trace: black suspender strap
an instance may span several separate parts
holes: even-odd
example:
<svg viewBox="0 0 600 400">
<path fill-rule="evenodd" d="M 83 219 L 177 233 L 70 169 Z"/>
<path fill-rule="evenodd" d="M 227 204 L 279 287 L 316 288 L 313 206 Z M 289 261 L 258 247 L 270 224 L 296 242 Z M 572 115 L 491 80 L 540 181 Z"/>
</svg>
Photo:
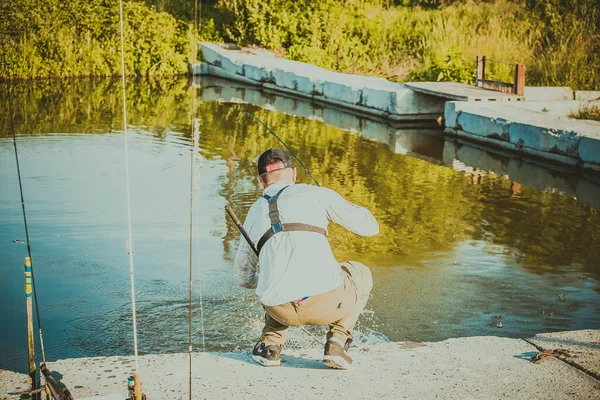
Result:
<svg viewBox="0 0 600 400">
<path fill-rule="evenodd" d="M 266 195 L 262 196 L 268 201 L 269 209 L 269 215 L 271 222 L 271 228 L 273 231 L 273 233 L 277 233 L 283 230 L 282 224 L 279 217 L 279 211 L 277 205 L 277 201 L 280 195 L 288 186 L 285 186 L 274 195 L 275 196 L 270 197 Z"/>
<path fill-rule="evenodd" d="M 260 239 L 257 245 L 257 249 L 259 253 L 264 245 L 273 235 L 282 231 L 302 231 L 315 232 L 326 236 L 327 232 L 325 229 L 312 225 L 301 223 L 282 223 L 279 216 L 279 211 L 277 205 L 277 201 L 281 193 L 289 186 L 286 186 L 273 196 L 264 195 L 263 197 L 268 201 L 269 209 L 269 215 L 271 222 L 271 228 L 266 231 Z"/>
</svg>

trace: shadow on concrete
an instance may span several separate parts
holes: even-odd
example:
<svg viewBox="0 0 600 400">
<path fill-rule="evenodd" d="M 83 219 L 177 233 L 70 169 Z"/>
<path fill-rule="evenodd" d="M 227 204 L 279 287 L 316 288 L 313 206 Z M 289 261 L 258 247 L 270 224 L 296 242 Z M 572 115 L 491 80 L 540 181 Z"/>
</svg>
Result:
<svg viewBox="0 0 600 400">
<path fill-rule="evenodd" d="M 538 353 L 536 351 L 533 351 L 529 352 L 524 352 L 520 354 L 512 356 L 515 358 L 528 361 L 531 362 L 532 358 Z"/>
<path fill-rule="evenodd" d="M 330 369 L 322 363 L 321 359 L 317 359 L 308 357 L 304 358 L 290 355 L 284 353 L 281 357 L 281 368 L 317 369 Z M 250 351 L 246 352 L 213 353 L 218 356 L 224 357 L 249 364 L 258 368 L 266 368 L 253 361 L 251 357 Z"/>
</svg>

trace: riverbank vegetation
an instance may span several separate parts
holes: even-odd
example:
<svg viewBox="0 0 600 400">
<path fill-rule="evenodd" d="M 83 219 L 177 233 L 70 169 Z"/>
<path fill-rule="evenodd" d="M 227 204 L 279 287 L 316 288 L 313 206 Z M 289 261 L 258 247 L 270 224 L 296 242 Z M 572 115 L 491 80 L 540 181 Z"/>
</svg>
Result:
<svg viewBox="0 0 600 400">
<path fill-rule="evenodd" d="M 393 80 L 440 80 L 472 83 L 475 78 L 475 56 L 484 55 L 490 58 L 527 65 L 527 85 L 569 86 L 575 89 L 600 89 L 600 4 L 595 0 L 270 0 L 199 0 L 198 38 L 204 40 L 266 47 L 285 57 L 318 65 L 335 71 L 383 76 Z M 57 0 L 13 0 L 3 7 L 8 9 L 8 40 L 4 40 L 2 51 L 12 67 L 13 75 L 21 77 L 93 75 L 119 74 L 118 3 L 99 0 L 61 2 Z M 194 3 L 186 0 L 147 0 L 143 2 L 126 1 L 126 61 L 128 73 L 137 75 L 186 73 L 191 45 L 190 29 L 194 20 Z M 490 78 L 512 80 L 512 69 L 498 64 L 497 69 L 489 71 Z M 4 68 L 0 73 L 5 78 L 8 72 Z"/>
<path fill-rule="evenodd" d="M 104 76 L 121 75 L 121 47 L 119 31 L 119 1 L 91 0 L 41 0 L 12 0 L 3 3 L 0 12 L 0 26 L 4 27 L 0 33 L 0 78 L 14 77 L 21 78 L 81 76 Z M 177 20 L 170 14 L 158 11 L 141 2 L 125 1 L 124 6 L 124 31 L 125 67 L 127 75 L 141 75 L 156 74 L 169 75 L 186 72 L 189 58 L 190 41 L 188 24 Z"/>
<path fill-rule="evenodd" d="M 577 111 L 569 115 L 572 118 L 588 120 L 593 120 L 600 121 L 600 106 L 584 106 Z"/>
<path fill-rule="evenodd" d="M 442 80 L 472 83 L 475 79 L 475 57 L 481 54 L 493 59 L 526 64 L 528 85 L 564 85 L 579 89 L 598 89 L 600 85 L 600 6 L 596 0 L 518 0 L 508 1 L 406 0 L 402 1 L 366 0 L 300 0 L 218 0 L 213 7 L 212 25 L 225 41 L 232 41 L 242 45 L 257 44 L 280 52 L 289 58 L 344 72 L 381 75 L 396 80 Z M 492 73 L 492 78 L 512 80 L 513 69 L 501 67 Z"/>
</svg>

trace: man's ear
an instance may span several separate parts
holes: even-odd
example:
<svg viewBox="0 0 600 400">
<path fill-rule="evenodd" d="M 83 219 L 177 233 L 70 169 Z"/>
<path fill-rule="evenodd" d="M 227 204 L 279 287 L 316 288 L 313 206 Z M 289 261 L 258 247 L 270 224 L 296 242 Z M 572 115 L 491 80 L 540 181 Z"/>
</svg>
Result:
<svg viewBox="0 0 600 400">
<path fill-rule="evenodd" d="M 266 184 L 263 179 L 259 176 L 257 178 L 262 189 L 264 190 L 266 188 Z"/>
<path fill-rule="evenodd" d="M 296 182 L 297 174 L 296 168 L 294 167 L 292 171 L 293 171 L 292 176 L 292 182 L 294 183 Z"/>
</svg>

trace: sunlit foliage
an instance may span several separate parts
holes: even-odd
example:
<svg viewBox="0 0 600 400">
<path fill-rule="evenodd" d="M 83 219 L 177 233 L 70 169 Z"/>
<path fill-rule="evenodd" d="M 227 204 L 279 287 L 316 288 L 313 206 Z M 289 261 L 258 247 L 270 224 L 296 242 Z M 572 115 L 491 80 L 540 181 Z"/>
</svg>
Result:
<svg viewBox="0 0 600 400">
<path fill-rule="evenodd" d="M 0 32 L 0 78 L 14 77 L 19 78 L 81 76 L 103 76 L 120 75 L 121 65 L 119 26 L 119 3 L 115 1 L 95 0 L 71 0 L 67 1 L 51 0 L 36 1 L 30 0 L 12 0 L 3 3 L 0 15 L 0 24 L 3 28 Z M 158 12 L 141 2 L 125 1 L 124 6 L 124 28 L 125 67 L 127 75 L 178 74 L 187 72 L 189 55 L 189 43 L 187 23 L 178 22 L 168 13 Z"/>
<path fill-rule="evenodd" d="M 526 64 L 528 70 L 527 81 L 529 85 L 567 85 L 577 89 L 600 89 L 600 47 L 599 26 L 600 4 L 595 0 L 462 1 L 426 0 L 416 1 L 308 0 L 217 0 L 215 7 L 215 28 L 224 39 L 241 44 L 258 44 L 275 50 L 293 59 L 344 72 L 381 75 L 397 80 L 420 80 L 474 82 L 475 56 L 484 55 L 492 59 Z M 512 70 L 498 72 L 494 79 L 512 80 Z"/>
</svg>

